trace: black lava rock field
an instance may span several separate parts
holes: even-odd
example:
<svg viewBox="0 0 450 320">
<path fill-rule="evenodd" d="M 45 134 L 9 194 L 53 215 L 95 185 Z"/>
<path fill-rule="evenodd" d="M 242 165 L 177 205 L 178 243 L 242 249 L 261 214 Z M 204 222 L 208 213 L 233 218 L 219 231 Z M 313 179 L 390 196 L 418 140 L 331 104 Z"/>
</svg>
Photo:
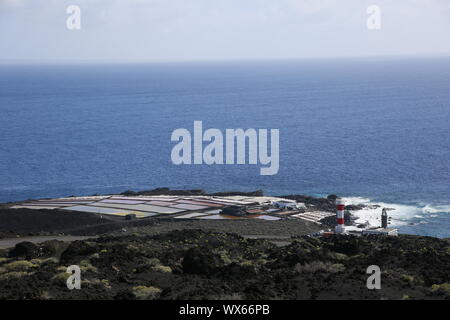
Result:
<svg viewBox="0 0 450 320">
<path fill-rule="evenodd" d="M 177 230 L 161 234 L 109 236 L 69 243 L 51 241 L 40 244 L 20 243 L 13 249 L 0 251 L 0 299 L 265 299 L 450 299 L 450 240 L 416 236 L 376 237 L 335 236 L 327 238 L 297 237 L 288 245 L 280 247 L 267 240 L 247 239 L 235 234 L 195 230 Z M 68 278 L 67 266 L 78 265 L 81 270 L 81 289 L 68 290 L 66 283 Z M 367 289 L 367 268 L 372 265 L 378 265 L 381 271 L 381 289 Z"/>
</svg>

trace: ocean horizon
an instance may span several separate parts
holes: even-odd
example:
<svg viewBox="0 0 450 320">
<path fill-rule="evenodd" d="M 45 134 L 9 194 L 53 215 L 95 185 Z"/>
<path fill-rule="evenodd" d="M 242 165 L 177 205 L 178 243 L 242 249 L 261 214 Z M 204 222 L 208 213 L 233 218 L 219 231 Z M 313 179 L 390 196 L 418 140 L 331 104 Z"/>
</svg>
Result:
<svg viewBox="0 0 450 320">
<path fill-rule="evenodd" d="M 138 190 L 166 187 L 174 189 L 203 189 L 209 192 L 263 190 L 266 195 L 303 194 L 317 196 L 336 194 L 354 202 L 377 204 L 397 209 L 391 212 L 393 223 L 401 232 L 450 238 L 450 126 L 450 57 L 409 59 L 392 58 L 268 61 L 201 62 L 148 64 L 0 65 L 0 202 L 18 201 L 33 198 L 119 193 L 128 190 Z M 258 165 L 174 165 L 171 161 L 171 133 L 178 128 L 193 130 L 194 121 L 202 121 L 204 128 L 280 129 L 280 171 L 274 176 L 260 176 Z M 359 212 L 360 219 L 372 220 L 375 212 Z"/>
</svg>

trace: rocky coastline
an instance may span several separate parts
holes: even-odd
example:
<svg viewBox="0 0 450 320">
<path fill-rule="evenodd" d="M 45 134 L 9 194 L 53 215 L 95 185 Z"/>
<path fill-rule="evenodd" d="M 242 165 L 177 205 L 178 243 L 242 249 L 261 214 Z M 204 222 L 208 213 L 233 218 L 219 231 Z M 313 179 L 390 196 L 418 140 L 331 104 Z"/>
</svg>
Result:
<svg viewBox="0 0 450 320">
<path fill-rule="evenodd" d="M 100 218 L 97 214 L 54 210 L 11 209 L 3 204 L 0 208 L 0 236 L 7 238 L 16 237 L 15 246 L 0 249 L 0 299 L 109 299 L 113 300 L 140 299 L 320 299 L 450 299 L 450 239 L 403 235 L 397 237 L 337 235 L 326 237 L 311 236 L 319 230 L 334 227 L 336 218 L 332 216 L 321 220 L 319 224 L 297 219 L 283 219 L 276 222 L 252 219 L 221 221 L 193 221 L 157 218 L 130 221 Z M 262 191 L 249 192 L 225 192 L 209 194 L 202 190 L 174 190 L 159 188 L 146 191 L 125 191 L 122 195 L 238 195 L 263 196 Z M 318 198 L 302 195 L 285 195 L 281 198 L 303 202 L 306 209 L 334 212 L 334 195 Z M 383 283 L 381 290 L 368 290 L 366 286 L 367 267 L 371 265 L 378 265 L 382 271 Z M 69 265 L 78 265 L 83 273 L 82 290 L 68 290 L 66 284 L 69 274 L 65 272 Z M 43 242 L 20 241 L 22 236 L 53 235 L 89 236 L 93 238 L 73 241 L 50 240 Z M 345 223 L 352 226 L 354 219 L 349 212 L 345 212 Z M 363 207 L 349 208 L 355 210 Z"/>
</svg>

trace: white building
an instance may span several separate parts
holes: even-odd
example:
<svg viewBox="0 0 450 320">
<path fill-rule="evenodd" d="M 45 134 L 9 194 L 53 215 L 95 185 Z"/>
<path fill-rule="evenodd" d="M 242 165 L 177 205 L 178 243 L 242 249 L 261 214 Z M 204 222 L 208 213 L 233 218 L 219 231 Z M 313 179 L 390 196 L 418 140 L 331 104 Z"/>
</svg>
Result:
<svg viewBox="0 0 450 320">
<path fill-rule="evenodd" d="M 365 235 L 370 235 L 374 234 L 379 235 L 398 236 L 398 229 L 392 228 L 370 228 L 362 231 L 362 234 Z"/>
<path fill-rule="evenodd" d="M 280 209 L 287 210 L 294 210 L 307 207 L 302 203 L 297 203 L 296 201 L 290 200 L 279 200 L 275 201 L 272 201 L 271 204 L 276 207 Z"/>
</svg>

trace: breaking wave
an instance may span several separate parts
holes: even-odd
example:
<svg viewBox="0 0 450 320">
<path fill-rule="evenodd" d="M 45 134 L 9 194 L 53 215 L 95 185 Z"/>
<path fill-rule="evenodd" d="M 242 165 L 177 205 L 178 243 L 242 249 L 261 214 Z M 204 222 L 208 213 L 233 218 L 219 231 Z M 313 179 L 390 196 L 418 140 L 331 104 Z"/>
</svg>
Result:
<svg viewBox="0 0 450 320">
<path fill-rule="evenodd" d="M 424 224 L 428 223 L 427 219 L 438 217 L 441 214 L 445 214 L 450 213 L 450 205 L 437 205 L 425 204 L 411 205 L 390 203 L 373 201 L 369 198 L 357 197 L 344 197 L 343 199 L 346 203 L 346 205 L 364 205 L 365 207 L 360 210 L 352 210 L 351 213 L 357 218 L 356 223 L 361 224 L 367 224 L 371 226 L 379 226 L 381 223 L 381 212 L 382 208 L 387 208 L 390 219 L 390 226 L 395 227 L 413 224 Z"/>
</svg>

